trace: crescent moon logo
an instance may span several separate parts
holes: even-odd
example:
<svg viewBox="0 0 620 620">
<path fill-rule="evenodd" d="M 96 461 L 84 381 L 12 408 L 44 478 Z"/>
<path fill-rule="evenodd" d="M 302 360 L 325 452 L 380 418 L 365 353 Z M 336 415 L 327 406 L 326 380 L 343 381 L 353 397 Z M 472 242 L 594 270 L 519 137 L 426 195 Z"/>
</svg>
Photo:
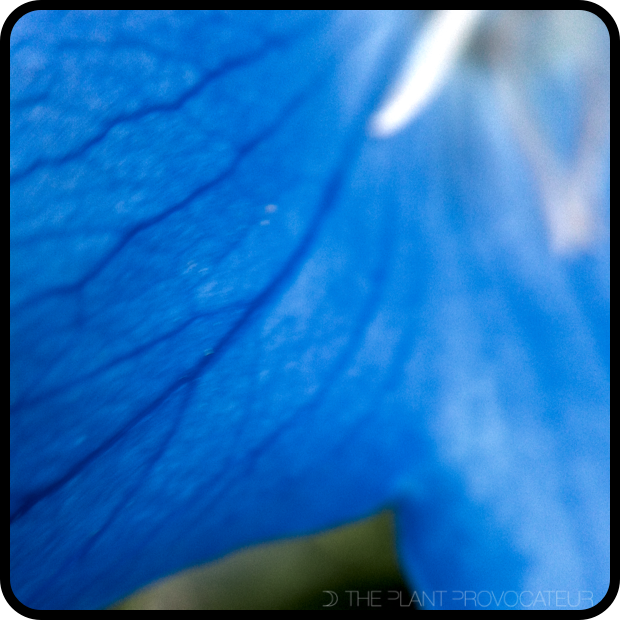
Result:
<svg viewBox="0 0 620 620">
<path fill-rule="evenodd" d="M 331 598 L 330 603 L 323 605 L 323 607 L 331 607 L 337 604 L 338 600 L 338 596 L 336 592 L 332 591 L 322 591 L 330 595 Z"/>
</svg>

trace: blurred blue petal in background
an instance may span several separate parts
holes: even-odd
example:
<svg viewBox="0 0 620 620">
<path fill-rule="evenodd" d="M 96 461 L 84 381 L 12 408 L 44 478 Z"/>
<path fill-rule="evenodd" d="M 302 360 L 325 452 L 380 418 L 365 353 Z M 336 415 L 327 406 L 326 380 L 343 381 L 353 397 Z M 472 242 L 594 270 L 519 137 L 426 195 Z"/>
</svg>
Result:
<svg viewBox="0 0 620 620">
<path fill-rule="evenodd" d="M 444 591 L 441 608 L 589 608 L 601 600 L 609 588 L 609 34 L 601 18 L 586 11 L 331 12 L 33 11 L 20 18 L 11 33 L 11 587 L 21 603 L 37 609 L 96 608 L 111 604 L 151 581 L 254 543 L 323 530 L 393 507 L 396 517 L 400 561 L 413 589 L 428 596 Z"/>
</svg>

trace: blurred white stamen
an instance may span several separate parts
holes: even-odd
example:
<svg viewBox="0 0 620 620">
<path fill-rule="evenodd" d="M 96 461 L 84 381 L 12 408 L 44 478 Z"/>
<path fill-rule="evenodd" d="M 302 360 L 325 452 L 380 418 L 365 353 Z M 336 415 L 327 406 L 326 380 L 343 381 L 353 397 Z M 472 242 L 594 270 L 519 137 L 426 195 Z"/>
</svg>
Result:
<svg viewBox="0 0 620 620">
<path fill-rule="evenodd" d="M 586 250 L 594 243 L 600 226 L 594 206 L 597 199 L 597 185 L 603 173 L 604 162 L 600 153 L 607 130 L 604 97 L 598 102 L 591 102 L 581 133 L 581 142 L 571 166 L 563 164 L 544 137 L 544 133 L 525 106 L 515 87 L 506 78 L 498 81 L 506 111 L 521 145 L 531 164 L 531 168 L 538 183 L 552 250 L 561 254 Z"/>
<path fill-rule="evenodd" d="M 431 20 L 412 49 L 401 73 L 391 94 L 371 120 L 370 131 L 374 136 L 385 137 L 395 134 L 413 120 L 440 90 L 479 22 L 483 12 L 479 10 L 447 10 L 438 12 Z"/>
</svg>

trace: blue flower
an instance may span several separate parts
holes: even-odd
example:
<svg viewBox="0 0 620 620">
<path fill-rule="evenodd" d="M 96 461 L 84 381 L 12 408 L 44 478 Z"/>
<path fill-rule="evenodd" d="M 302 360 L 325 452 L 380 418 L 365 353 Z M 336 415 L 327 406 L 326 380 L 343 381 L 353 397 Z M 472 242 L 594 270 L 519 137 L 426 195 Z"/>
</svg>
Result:
<svg viewBox="0 0 620 620">
<path fill-rule="evenodd" d="M 328 528 L 391 506 L 396 510 L 402 565 L 418 593 L 442 593 L 442 608 L 591 608 L 609 588 L 609 250 L 608 72 L 609 36 L 602 20 L 588 12 L 476 14 L 436 70 L 425 97 L 396 117 L 389 112 L 411 80 L 427 42 L 446 32 L 447 14 L 276 12 L 129 12 L 35 11 L 21 17 L 11 32 L 11 587 L 21 603 L 39 609 L 102 607 L 165 574 L 215 558 L 246 544 Z"/>
</svg>

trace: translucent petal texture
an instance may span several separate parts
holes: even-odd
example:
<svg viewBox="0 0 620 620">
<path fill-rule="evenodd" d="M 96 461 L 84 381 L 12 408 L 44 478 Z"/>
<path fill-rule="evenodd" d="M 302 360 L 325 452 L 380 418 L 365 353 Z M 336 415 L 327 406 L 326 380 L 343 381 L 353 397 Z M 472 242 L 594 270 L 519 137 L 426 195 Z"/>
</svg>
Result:
<svg viewBox="0 0 620 620">
<path fill-rule="evenodd" d="M 489 591 L 497 598 L 487 608 L 512 606 L 501 592 L 567 591 L 586 608 L 602 598 L 609 584 L 609 223 L 584 252 L 569 255 L 552 250 L 534 170 L 490 72 L 483 67 L 461 68 L 413 125 L 386 141 L 367 138 L 366 126 L 418 30 L 418 17 L 395 13 L 36 12 L 25 15 L 12 30 L 11 51 L 11 585 L 19 600 L 33 608 L 95 608 L 109 604 L 149 581 L 248 544 L 334 526 L 392 505 L 397 511 L 403 565 L 418 592 L 446 591 L 441 608 L 464 606 L 453 591 Z M 604 164 L 596 207 L 601 222 L 608 222 L 608 171 Z M 556 103 L 553 93 L 542 92 L 533 105 L 544 114 Z M 553 128 L 560 138 L 573 129 L 570 120 Z M 581 84 L 575 82 L 568 100 L 579 102 Z"/>
</svg>

